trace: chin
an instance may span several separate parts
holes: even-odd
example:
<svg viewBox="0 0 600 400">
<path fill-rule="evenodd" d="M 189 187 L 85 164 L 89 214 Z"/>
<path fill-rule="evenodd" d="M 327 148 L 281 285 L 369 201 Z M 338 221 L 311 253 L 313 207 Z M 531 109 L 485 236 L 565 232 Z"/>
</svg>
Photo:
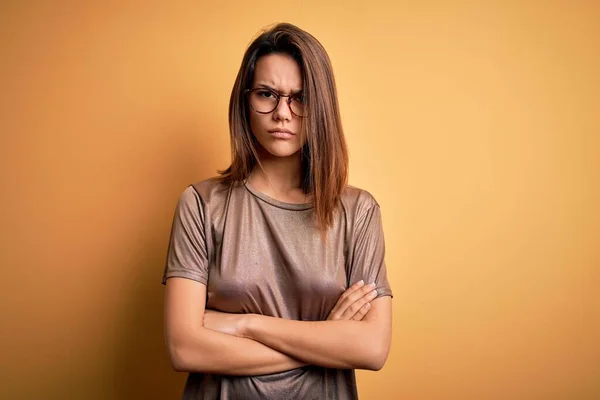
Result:
<svg viewBox="0 0 600 400">
<path fill-rule="evenodd" d="M 279 157 L 283 158 L 292 156 L 296 154 L 301 150 L 302 146 L 294 140 L 287 141 L 283 140 L 259 140 L 258 142 L 265 152 L 269 154 L 274 157 Z"/>
<path fill-rule="evenodd" d="M 270 154 L 275 157 L 279 157 L 283 158 L 292 156 L 296 154 L 301 150 L 300 146 L 289 143 L 272 143 L 262 147 Z"/>
</svg>

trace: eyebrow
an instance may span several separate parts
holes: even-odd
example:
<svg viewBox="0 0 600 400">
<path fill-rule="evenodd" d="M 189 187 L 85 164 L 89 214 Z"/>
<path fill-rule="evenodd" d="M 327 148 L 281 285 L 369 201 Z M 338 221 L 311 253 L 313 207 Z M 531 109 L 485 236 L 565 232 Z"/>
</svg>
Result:
<svg viewBox="0 0 600 400">
<path fill-rule="evenodd" d="M 271 86 L 267 84 L 263 83 L 259 83 L 258 82 L 257 87 L 262 87 L 268 89 L 269 89 L 279 94 L 283 94 L 286 95 L 284 93 L 280 93 L 278 90 Z M 289 93 L 293 95 L 296 94 L 301 93 L 303 90 L 304 89 L 300 89 L 298 90 L 294 90 Z"/>
</svg>

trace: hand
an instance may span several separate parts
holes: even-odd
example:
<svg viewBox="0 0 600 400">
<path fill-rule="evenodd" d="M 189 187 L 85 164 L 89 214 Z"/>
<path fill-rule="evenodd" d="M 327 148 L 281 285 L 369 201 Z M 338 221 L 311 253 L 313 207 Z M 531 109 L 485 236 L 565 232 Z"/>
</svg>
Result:
<svg viewBox="0 0 600 400">
<path fill-rule="evenodd" d="M 205 328 L 231 335 L 243 337 L 247 314 L 237 314 L 227 313 L 210 310 L 205 310 L 203 324 Z"/>
<path fill-rule="evenodd" d="M 350 287 L 342 294 L 326 320 L 354 320 L 359 321 L 363 319 L 370 309 L 370 302 L 377 297 L 377 292 L 375 289 L 375 284 L 364 285 L 364 281 L 361 280 Z"/>
</svg>

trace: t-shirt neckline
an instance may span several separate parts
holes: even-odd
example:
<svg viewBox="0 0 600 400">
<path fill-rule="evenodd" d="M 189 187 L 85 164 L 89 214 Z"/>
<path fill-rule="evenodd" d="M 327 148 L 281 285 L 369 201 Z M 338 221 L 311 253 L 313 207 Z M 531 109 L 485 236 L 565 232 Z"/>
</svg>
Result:
<svg viewBox="0 0 600 400">
<path fill-rule="evenodd" d="M 278 200 L 269 196 L 264 193 L 259 191 L 254 188 L 245 180 L 243 182 L 244 187 L 252 194 L 263 201 L 274 206 L 285 209 L 298 211 L 305 210 L 313 208 L 313 203 L 289 203 Z"/>
</svg>

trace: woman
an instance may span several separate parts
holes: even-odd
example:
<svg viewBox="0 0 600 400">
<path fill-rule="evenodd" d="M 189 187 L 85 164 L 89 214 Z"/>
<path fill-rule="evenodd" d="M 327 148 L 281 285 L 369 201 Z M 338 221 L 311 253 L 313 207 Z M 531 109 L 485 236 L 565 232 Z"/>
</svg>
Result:
<svg viewBox="0 0 600 400">
<path fill-rule="evenodd" d="M 331 63 L 324 49 L 312 35 L 290 24 L 278 24 L 258 37 L 247 49 L 231 94 L 229 116 L 233 163 L 221 176 L 188 186 L 181 196 L 175 213 L 163 282 L 166 286 L 165 303 L 165 334 L 170 357 L 175 370 L 189 372 L 183 399 L 357 399 L 354 369 L 380 370 L 388 355 L 391 338 L 391 295 L 384 259 L 384 244 L 379 205 L 369 193 L 346 185 L 348 162 Z"/>
</svg>

